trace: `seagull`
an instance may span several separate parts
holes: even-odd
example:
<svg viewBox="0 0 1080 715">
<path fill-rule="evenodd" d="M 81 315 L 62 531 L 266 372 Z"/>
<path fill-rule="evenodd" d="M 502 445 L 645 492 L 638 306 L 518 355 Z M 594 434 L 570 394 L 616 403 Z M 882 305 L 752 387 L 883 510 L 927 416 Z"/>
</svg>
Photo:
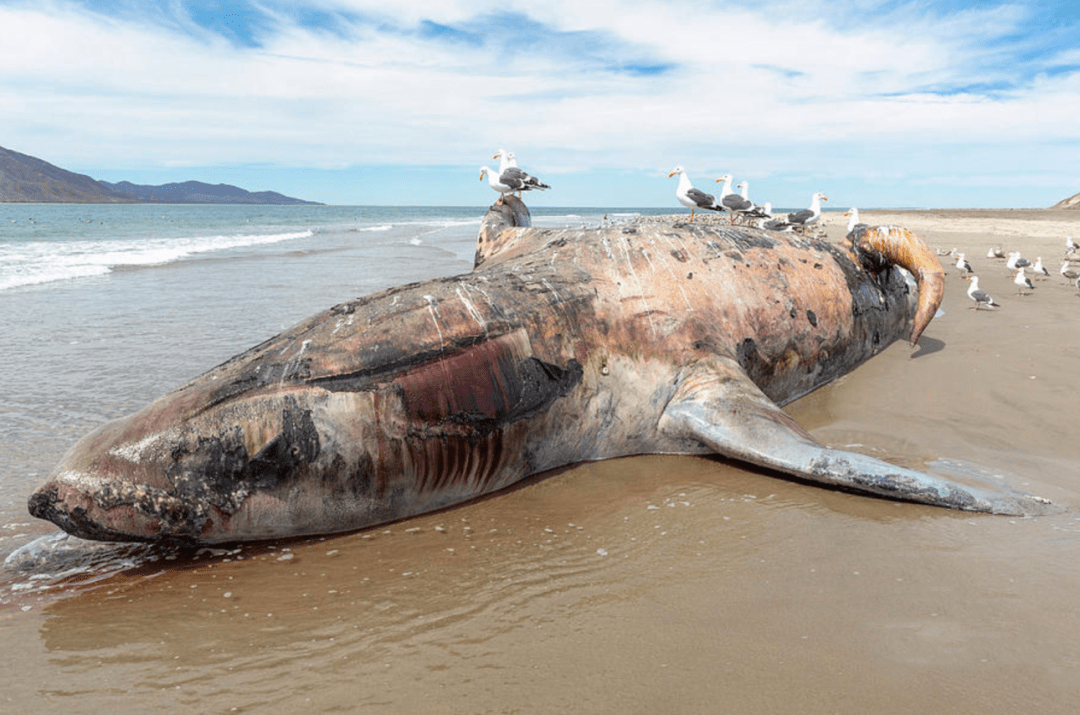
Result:
<svg viewBox="0 0 1080 715">
<path fill-rule="evenodd" d="M 1036 258 L 1037 259 L 1032 269 L 1034 273 L 1039 273 L 1047 277 L 1049 276 L 1047 269 L 1043 266 L 1041 260 L 1041 256 Z"/>
<path fill-rule="evenodd" d="M 820 192 L 816 192 L 812 196 L 811 204 L 808 208 L 794 213 L 787 214 L 787 221 L 794 225 L 802 228 L 804 233 L 806 228 L 819 220 L 821 213 L 821 209 L 820 200 L 828 201 L 827 196 Z"/>
<path fill-rule="evenodd" d="M 515 187 L 501 182 L 501 176 L 486 166 L 480 167 L 480 178 L 482 181 L 485 177 L 488 179 L 489 185 L 492 189 L 500 193 L 500 197 L 495 204 L 501 204 L 505 195 L 516 190 Z"/>
<path fill-rule="evenodd" d="M 987 253 L 987 258 L 1005 258 L 1006 256 L 1001 247 L 991 247 Z"/>
<path fill-rule="evenodd" d="M 765 202 L 765 203 L 757 207 L 746 213 L 746 217 L 761 219 L 767 219 L 772 218 L 772 209 L 771 202 Z"/>
<path fill-rule="evenodd" d="M 1066 250 L 1071 252 L 1072 251 L 1080 250 L 1080 246 L 1070 237 L 1066 237 Z"/>
<path fill-rule="evenodd" d="M 963 278 L 971 282 L 971 284 L 967 292 L 968 297 L 974 301 L 975 305 L 971 310 L 978 310 L 981 304 L 985 304 L 992 307 L 1000 307 L 999 304 L 996 304 L 990 295 L 978 288 L 978 276 L 973 275 Z"/>
<path fill-rule="evenodd" d="M 492 158 L 499 159 L 500 161 L 499 172 L 500 174 L 510 167 L 517 167 L 516 156 L 511 152 L 500 148 Z"/>
<path fill-rule="evenodd" d="M 765 221 L 762 225 L 763 229 L 784 233 L 791 232 L 794 228 L 794 224 L 788 222 L 782 219 L 776 218 L 772 218 Z"/>
<path fill-rule="evenodd" d="M 1024 289 L 1034 290 L 1034 286 L 1030 279 L 1026 276 L 1024 268 L 1020 267 L 1017 271 L 1014 282 L 1018 287 L 1018 295 L 1028 295 L 1024 291 Z"/>
<path fill-rule="evenodd" d="M 498 176 L 501 184 L 513 187 L 510 191 L 516 191 L 520 195 L 522 191 L 551 189 L 551 187 L 543 183 L 537 178 L 518 168 L 515 154 L 500 148 L 493 158 L 501 159 Z"/>
<path fill-rule="evenodd" d="M 856 243 L 860 234 L 870 226 L 860 220 L 858 209 L 852 206 L 844 215 L 849 217 L 847 228 L 846 237 L 854 243 Z"/>
<path fill-rule="evenodd" d="M 962 271 L 966 271 L 968 273 L 973 273 L 973 271 L 970 264 L 965 257 L 965 253 L 962 252 L 958 254 L 956 264 L 956 268 Z"/>
<path fill-rule="evenodd" d="M 1074 281 L 1080 277 L 1080 273 L 1078 273 L 1069 269 L 1069 265 L 1070 265 L 1068 261 L 1063 261 L 1060 271 L 1061 275 L 1069 281 Z"/>
<path fill-rule="evenodd" d="M 513 192 L 522 192 L 532 190 L 539 190 L 550 189 L 551 187 L 541 182 L 535 177 L 514 166 L 509 166 L 497 173 L 485 166 L 480 168 L 480 180 L 487 176 L 491 188 L 500 193 L 500 199 L 495 203 L 502 203 L 505 194 Z M 509 154 L 509 160 L 513 162 L 513 155 Z"/>
<path fill-rule="evenodd" d="M 847 229 L 847 233 L 850 234 L 856 225 L 860 223 L 858 208 L 852 207 L 843 214 L 849 218 Z"/>
<path fill-rule="evenodd" d="M 1030 262 L 1022 257 L 1020 252 L 1010 252 L 1006 266 L 1011 270 L 1015 270 L 1019 268 L 1030 266 Z"/>
<path fill-rule="evenodd" d="M 715 197 L 693 187 L 683 167 L 678 166 L 668 174 L 669 178 L 679 174 L 679 182 L 676 191 L 676 197 L 681 204 L 692 210 L 690 220 L 692 223 L 695 209 L 710 210 L 719 212 L 723 210 L 717 204 Z"/>
<path fill-rule="evenodd" d="M 723 185 L 718 202 L 724 209 L 730 212 L 730 222 L 733 223 L 736 215 L 746 213 L 754 208 L 754 204 L 748 200 L 748 183 L 744 182 L 740 183 L 737 188 L 742 188 L 742 194 L 736 194 L 731 191 L 731 182 L 733 179 L 731 174 L 726 174 L 716 180 L 716 182 L 723 182 Z"/>
</svg>

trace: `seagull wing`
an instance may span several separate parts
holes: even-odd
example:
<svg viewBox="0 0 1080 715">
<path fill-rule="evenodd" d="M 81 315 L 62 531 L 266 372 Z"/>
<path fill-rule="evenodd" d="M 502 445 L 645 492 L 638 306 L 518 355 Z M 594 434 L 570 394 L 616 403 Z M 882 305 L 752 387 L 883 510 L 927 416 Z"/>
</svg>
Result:
<svg viewBox="0 0 1080 715">
<path fill-rule="evenodd" d="M 789 222 L 799 224 L 804 223 L 814 217 L 815 213 L 809 209 L 805 209 L 794 213 L 788 214 L 787 218 Z"/>
<path fill-rule="evenodd" d="M 517 167 L 508 167 L 500 176 L 500 180 L 504 183 L 514 186 L 514 190 L 549 189 L 549 185 L 544 184 L 538 179 Z"/>
<path fill-rule="evenodd" d="M 722 198 L 722 205 L 730 211 L 746 211 L 753 207 L 753 203 L 737 194 L 728 194 Z"/>
<path fill-rule="evenodd" d="M 686 196 L 700 208 L 718 210 L 716 203 L 715 197 L 696 188 L 692 188 L 687 191 Z"/>
</svg>

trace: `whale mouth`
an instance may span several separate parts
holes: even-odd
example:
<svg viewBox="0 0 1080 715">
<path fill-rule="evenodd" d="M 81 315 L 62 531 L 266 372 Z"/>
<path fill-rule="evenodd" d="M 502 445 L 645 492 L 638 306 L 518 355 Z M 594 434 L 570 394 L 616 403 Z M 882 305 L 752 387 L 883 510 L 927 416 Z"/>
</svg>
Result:
<svg viewBox="0 0 1080 715">
<path fill-rule="evenodd" d="M 147 485 L 136 485 L 118 480 L 64 472 L 33 493 L 28 499 L 28 508 L 31 515 L 51 522 L 70 534 L 85 539 L 103 541 L 154 541 L 171 540 L 179 542 L 197 541 L 210 516 L 206 506 Z"/>
<path fill-rule="evenodd" d="M 83 539 L 114 542 L 119 541 L 156 541 L 154 536 L 140 536 L 117 530 L 104 525 L 90 516 L 91 511 L 82 505 L 68 506 L 59 496 L 56 486 L 41 489 L 32 494 L 28 501 L 29 512 L 32 516 L 51 522 L 67 533 Z"/>
</svg>

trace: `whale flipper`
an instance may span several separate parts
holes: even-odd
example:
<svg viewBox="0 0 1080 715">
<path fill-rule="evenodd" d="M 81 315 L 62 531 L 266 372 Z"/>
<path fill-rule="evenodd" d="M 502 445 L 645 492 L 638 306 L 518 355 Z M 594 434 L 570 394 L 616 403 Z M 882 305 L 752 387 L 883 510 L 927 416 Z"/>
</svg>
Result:
<svg viewBox="0 0 1080 715">
<path fill-rule="evenodd" d="M 723 456 L 775 470 L 801 479 L 855 490 L 889 498 L 969 511 L 1011 515 L 1045 514 L 1052 509 L 1047 500 L 1022 493 L 993 493 L 959 484 L 907 469 L 862 454 L 824 447 L 786 414 L 755 385 L 735 360 L 717 357 L 687 367 L 678 379 L 674 393 L 660 419 L 658 427 L 671 437 L 696 440 Z"/>
</svg>

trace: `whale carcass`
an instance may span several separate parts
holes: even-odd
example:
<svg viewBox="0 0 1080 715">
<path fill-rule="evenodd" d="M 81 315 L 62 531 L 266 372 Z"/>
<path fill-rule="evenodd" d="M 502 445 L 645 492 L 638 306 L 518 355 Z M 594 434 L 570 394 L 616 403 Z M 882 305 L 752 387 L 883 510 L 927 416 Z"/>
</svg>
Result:
<svg viewBox="0 0 1080 715">
<path fill-rule="evenodd" d="M 568 464 L 642 453 L 719 454 L 805 479 L 897 499 L 967 510 L 1011 514 L 1039 513 L 1045 502 L 1023 494 L 979 491 L 855 453 L 822 447 L 779 407 L 850 371 L 909 331 L 914 344 L 942 301 L 941 265 L 921 240 L 903 230 L 866 232 L 851 246 L 754 229 L 663 222 L 585 230 L 531 228 L 526 205 L 507 196 L 484 217 L 472 273 L 408 285 L 336 305 L 235 357 L 130 416 L 104 425 L 78 442 L 29 501 L 30 511 L 75 535 L 90 539 L 225 542 L 349 531 L 438 509 L 498 490 L 530 475 Z M 919 283 L 916 290 L 895 266 L 905 266 Z"/>
</svg>

